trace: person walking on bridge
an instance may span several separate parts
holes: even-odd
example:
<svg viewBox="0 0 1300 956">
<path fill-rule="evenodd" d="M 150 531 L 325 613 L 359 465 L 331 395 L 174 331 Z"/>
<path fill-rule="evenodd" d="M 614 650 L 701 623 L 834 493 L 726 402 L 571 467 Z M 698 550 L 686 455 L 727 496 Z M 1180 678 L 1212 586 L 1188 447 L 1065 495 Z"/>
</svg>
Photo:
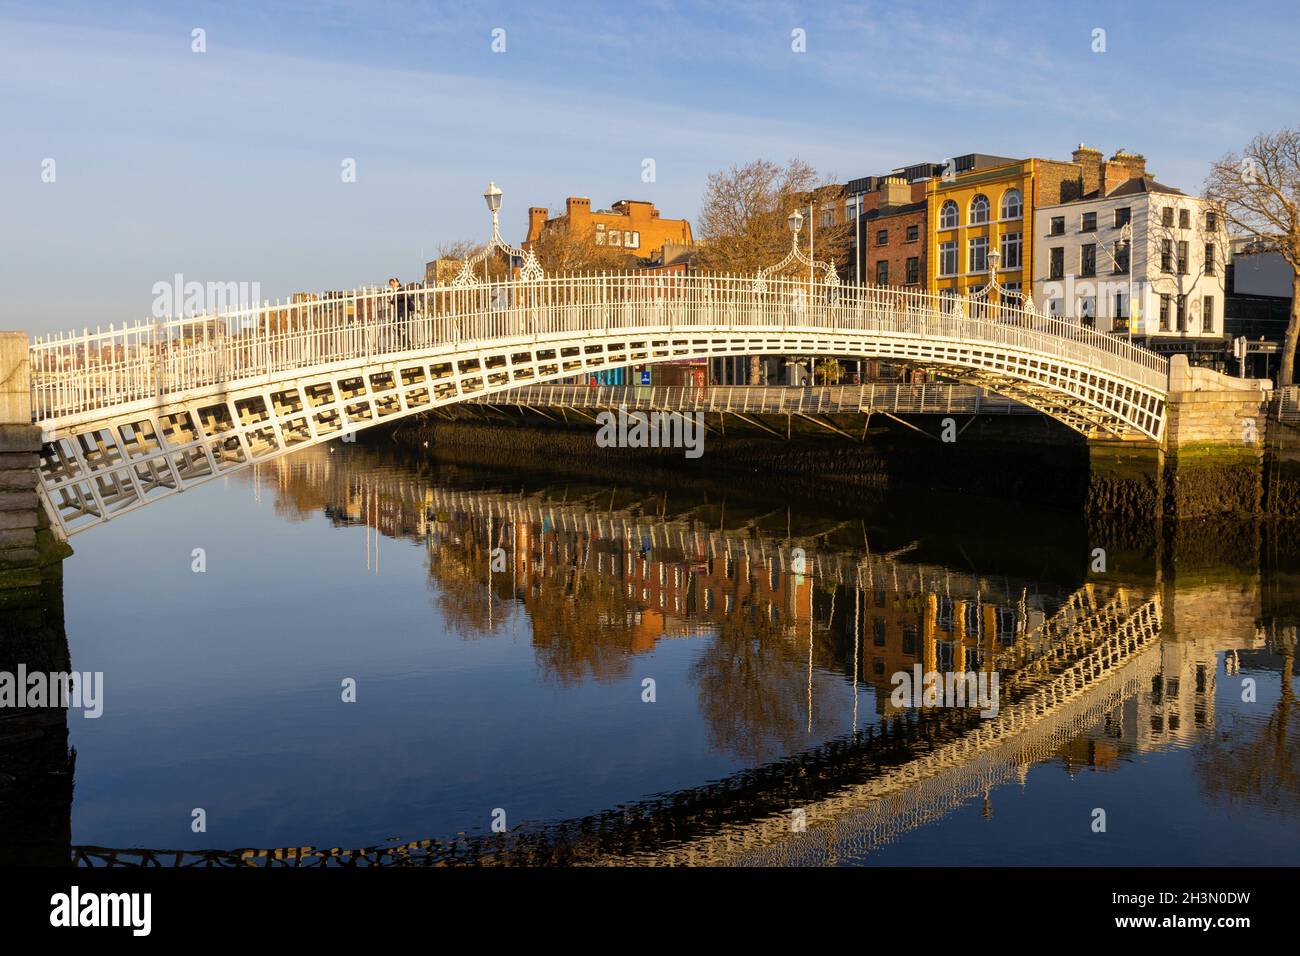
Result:
<svg viewBox="0 0 1300 956">
<path fill-rule="evenodd" d="M 400 343 L 402 350 L 406 349 L 408 344 L 407 323 L 410 311 L 410 294 L 403 289 L 398 279 L 394 277 L 389 280 L 390 297 L 390 320 L 393 324 L 395 334 L 390 345 L 396 345 Z"/>
</svg>

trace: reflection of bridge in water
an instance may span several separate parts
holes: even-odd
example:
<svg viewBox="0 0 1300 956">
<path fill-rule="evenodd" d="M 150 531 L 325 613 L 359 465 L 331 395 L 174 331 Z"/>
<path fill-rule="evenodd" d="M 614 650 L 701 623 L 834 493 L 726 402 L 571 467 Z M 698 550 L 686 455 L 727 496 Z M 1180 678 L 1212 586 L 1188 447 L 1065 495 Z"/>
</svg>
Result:
<svg viewBox="0 0 1300 956">
<path fill-rule="evenodd" d="M 510 834 L 434 839 L 354 849 L 130 850 L 76 846 L 73 858 L 81 865 L 243 866 L 248 865 L 433 865 L 447 863 L 821 863 L 864 853 L 1022 775 L 1150 684 L 1159 669 L 1160 602 L 1124 588 L 1085 585 L 1068 594 L 1030 596 L 1026 585 L 883 556 L 818 545 L 817 538 L 776 540 L 748 526 L 725 531 L 688 516 L 658 517 L 535 496 L 431 488 L 418 480 L 396 474 L 378 479 L 382 505 L 356 508 L 346 487 L 336 515 L 353 510 L 401 535 L 424 536 L 431 547 L 479 548 L 484 563 L 467 565 L 489 589 L 486 546 L 504 540 L 511 544 L 511 568 L 496 579 L 524 570 L 527 581 L 580 568 L 636 595 L 645 574 L 634 564 L 637 557 L 689 567 L 703 558 L 738 580 L 758 567 L 806 587 L 807 601 L 793 607 L 793 618 L 806 618 L 810 668 L 815 607 L 813 581 L 854 592 L 854 600 L 841 603 L 842 620 L 853 610 L 855 695 L 859 661 L 867 657 L 862 608 L 882 589 L 913 598 L 920 625 L 915 659 L 926 666 L 997 668 L 1002 676 L 1000 713 L 987 720 L 966 709 L 889 709 L 876 688 L 879 723 L 702 787 L 666 794 L 579 819 L 519 828 Z M 1015 623 L 1004 631 L 961 633 L 966 619 L 977 625 L 984 614 L 950 614 L 950 653 L 940 654 L 942 600 L 1012 615 Z M 706 622 L 704 627 L 745 626 L 740 606 L 695 602 L 682 618 Z M 620 543 L 602 564 L 582 542 Z M 803 810 L 807 831 L 792 831 L 792 810 Z M 319 478 L 326 481 L 330 459 L 322 458 Z M 837 621 L 833 605 L 824 633 Z"/>
</svg>

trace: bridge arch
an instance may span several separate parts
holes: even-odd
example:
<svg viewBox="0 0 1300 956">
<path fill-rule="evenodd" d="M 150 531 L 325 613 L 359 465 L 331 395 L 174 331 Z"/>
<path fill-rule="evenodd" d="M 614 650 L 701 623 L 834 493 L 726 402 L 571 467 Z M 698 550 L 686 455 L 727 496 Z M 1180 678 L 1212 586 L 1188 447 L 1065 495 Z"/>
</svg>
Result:
<svg viewBox="0 0 1300 956">
<path fill-rule="evenodd" d="M 392 294 L 385 289 L 304 298 L 293 303 L 39 340 L 32 348 L 33 406 L 45 440 L 41 463 L 41 490 L 53 519 L 69 534 L 236 468 L 454 402 L 612 368 L 713 357 L 788 354 L 875 358 L 921 366 L 1010 396 L 1089 436 L 1153 441 L 1162 438 L 1168 373 L 1166 360 L 1113 337 L 1011 305 L 802 278 L 769 279 L 760 285 L 750 278 L 723 275 L 647 276 L 636 273 L 508 281 Z"/>
</svg>

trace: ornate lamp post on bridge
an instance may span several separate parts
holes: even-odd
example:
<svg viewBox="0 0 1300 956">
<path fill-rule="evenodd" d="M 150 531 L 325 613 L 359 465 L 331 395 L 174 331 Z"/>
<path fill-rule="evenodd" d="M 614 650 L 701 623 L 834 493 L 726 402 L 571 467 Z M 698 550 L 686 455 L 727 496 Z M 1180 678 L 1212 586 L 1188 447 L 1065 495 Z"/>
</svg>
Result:
<svg viewBox="0 0 1300 956">
<path fill-rule="evenodd" d="M 980 296 L 986 304 L 992 303 L 991 293 L 997 292 L 997 301 L 1001 301 L 1003 296 L 1019 298 L 1021 308 L 1030 313 L 1034 312 L 1035 308 L 1031 292 L 1027 293 L 1021 291 L 1008 289 L 1000 283 L 998 274 L 1001 255 L 999 249 L 993 248 L 987 254 L 987 262 L 989 274 L 989 281 L 983 286 L 971 293 L 971 297 Z"/>
<path fill-rule="evenodd" d="M 482 196 L 492 216 L 492 235 L 486 246 L 475 255 L 467 259 L 451 285 L 457 287 L 478 284 L 475 267 L 497 251 L 504 252 L 512 264 L 516 257 L 521 260 L 519 278 L 526 282 L 537 281 L 544 277 L 544 272 L 531 249 L 526 251 L 510 245 L 502 239 L 499 227 L 499 212 L 502 201 L 502 190 L 491 180 Z"/>
<path fill-rule="evenodd" d="M 804 216 L 797 208 L 787 218 L 787 223 L 791 233 L 791 248 L 784 258 L 777 263 L 760 269 L 752 283 L 752 289 L 756 292 L 767 292 L 767 277 L 777 274 L 795 262 L 808 267 L 811 293 L 811 284 L 815 282 L 814 269 L 820 269 L 823 274 L 822 281 L 828 286 L 834 287 L 839 285 L 839 278 L 833 264 L 818 261 L 804 254 L 799 245 L 799 237 L 803 226 Z"/>
<path fill-rule="evenodd" d="M 828 288 L 835 289 L 839 286 L 839 278 L 833 264 L 816 260 L 803 252 L 798 244 L 805 217 L 797 207 L 787 218 L 787 224 L 791 234 L 791 246 L 785 257 L 775 264 L 760 269 L 751 283 L 751 290 L 759 295 L 768 291 L 768 278 L 796 263 L 807 267 L 809 283 L 806 303 L 811 304 L 816 285 L 815 270 L 820 269 L 822 273 L 822 281 Z M 813 360 L 810 360 L 810 376 L 813 371 Z"/>
</svg>

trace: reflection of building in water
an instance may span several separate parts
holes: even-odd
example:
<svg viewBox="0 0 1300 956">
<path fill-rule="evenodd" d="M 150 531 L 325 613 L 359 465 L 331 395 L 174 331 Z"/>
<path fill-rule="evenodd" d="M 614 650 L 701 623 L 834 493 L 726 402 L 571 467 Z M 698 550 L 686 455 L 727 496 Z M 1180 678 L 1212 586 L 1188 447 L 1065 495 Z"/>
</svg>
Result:
<svg viewBox="0 0 1300 956">
<path fill-rule="evenodd" d="M 895 709 L 889 700 L 893 685 L 890 677 L 899 672 L 911 673 L 914 666 L 920 664 L 924 673 L 961 673 L 994 670 L 1009 664 L 1004 653 L 1043 622 L 1042 609 L 989 603 L 978 596 L 967 598 L 932 592 L 905 593 L 878 587 L 864 593 L 866 604 L 862 609 L 865 645 L 862 651 L 865 679 L 875 687 L 878 711 L 889 714 Z"/>
<path fill-rule="evenodd" d="M 492 540 L 495 546 L 504 548 L 512 566 L 508 578 L 517 597 L 531 610 L 547 588 L 554 585 L 557 570 L 582 571 L 613 582 L 623 600 L 624 616 L 618 623 L 630 629 L 634 654 L 651 650 L 658 639 L 710 632 L 706 626 L 741 615 L 793 634 L 808 621 L 812 603 L 812 580 L 783 570 L 775 558 L 762 564 L 750 555 L 686 553 L 677 548 L 654 548 L 626 537 L 597 539 L 537 522 L 517 520 L 502 526 Z M 449 516 L 441 529 L 461 541 L 476 534 L 461 516 Z"/>
<path fill-rule="evenodd" d="M 825 565 L 814 551 L 796 573 L 792 548 L 799 542 L 706 529 L 691 518 L 647 519 L 635 512 L 492 492 L 462 493 L 439 489 L 396 469 L 343 468 L 344 456 L 305 454 L 278 473 L 279 492 L 301 506 L 315 501 L 337 523 L 360 524 L 382 536 L 425 539 L 428 547 L 430 580 L 454 607 L 450 609 L 460 625 L 486 633 L 502 622 L 506 603 L 520 605 L 529 618 L 566 631 L 591 623 L 599 633 L 581 640 L 618 639 L 610 649 L 633 655 L 650 651 L 659 639 L 712 635 L 722 627 L 811 649 L 810 662 L 873 686 L 877 712 L 890 715 L 891 674 L 918 666 L 941 673 L 1015 668 L 1033 653 L 1026 641 L 1045 619 L 1044 596 L 937 568 L 900 563 L 887 556 L 832 553 Z M 581 600 L 597 608 L 592 618 L 571 611 L 576 580 L 589 582 Z M 379 556 L 367 543 L 367 566 Z M 331 489 L 325 493 L 305 491 L 299 485 Z M 367 453 L 360 448 L 347 451 L 348 458 Z"/>
<path fill-rule="evenodd" d="M 1069 768 L 1088 766 L 1107 769 L 1124 753 L 1158 751 L 1170 745 L 1190 745 L 1205 738 L 1206 733 L 1216 726 L 1216 691 L 1219 652 L 1225 652 L 1230 657 L 1240 650 L 1259 646 L 1262 639 L 1244 633 L 1214 638 L 1162 640 L 1158 648 L 1158 668 L 1146 685 L 1114 711 L 1105 715 L 1098 725 L 1062 749 L 1060 755 Z"/>
<path fill-rule="evenodd" d="M 1207 641 L 1163 642 L 1161 646 L 1160 672 L 1152 681 L 1152 686 L 1127 705 L 1134 713 L 1135 739 L 1139 750 L 1153 750 L 1175 741 L 1190 741 L 1203 735 L 1206 729 L 1214 725 L 1217 663 L 1217 649 Z"/>
<path fill-rule="evenodd" d="M 1156 750 L 1172 742 L 1190 742 L 1203 736 L 1206 730 L 1215 726 L 1215 693 L 1219 651 L 1231 653 L 1264 645 L 1263 638 L 1244 633 L 1191 640 L 1186 639 L 1162 642 L 1160 675 L 1153 679 L 1151 688 L 1130 705 L 1133 709 L 1133 738 L 1140 750 Z"/>
</svg>

